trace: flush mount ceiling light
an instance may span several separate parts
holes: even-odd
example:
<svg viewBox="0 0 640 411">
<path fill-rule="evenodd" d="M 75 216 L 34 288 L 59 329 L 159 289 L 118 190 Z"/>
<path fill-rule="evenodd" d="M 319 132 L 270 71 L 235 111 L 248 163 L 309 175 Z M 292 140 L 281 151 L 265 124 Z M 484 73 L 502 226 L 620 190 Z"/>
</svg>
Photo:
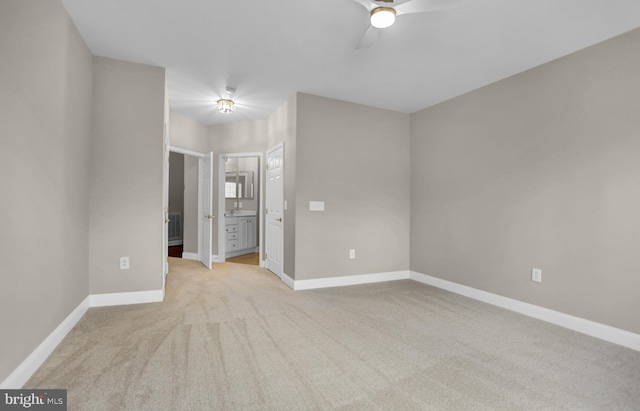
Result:
<svg viewBox="0 0 640 411">
<path fill-rule="evenodd" d="M 217 106 L 218 106 L 217 110 L 222 113 L 232 113 L 234 109 L 234 101 L 230 99 L 221 99 L 217 100 Z"/>
<path fill-rule="evenodd" d="M 386 28 L 392 25 L 395 21 L 396 13 L 393 8 L 385 7 L 377 7 L 372 10 L 370 14 L 370 21 L 372 26 L 376 28 Z"/>
<path fill-rule="evenodd" d="M 217 110 L 222 113 L 228 114 L 233 112 L 235 103 L 231 98 L 234 93 L 235 93 L 236 89 L 232 87 L 227 86 L 225 89 L 228 94 L 228 98 L 226 99 L 222 98 L 217 101 Z"/>
</svg>

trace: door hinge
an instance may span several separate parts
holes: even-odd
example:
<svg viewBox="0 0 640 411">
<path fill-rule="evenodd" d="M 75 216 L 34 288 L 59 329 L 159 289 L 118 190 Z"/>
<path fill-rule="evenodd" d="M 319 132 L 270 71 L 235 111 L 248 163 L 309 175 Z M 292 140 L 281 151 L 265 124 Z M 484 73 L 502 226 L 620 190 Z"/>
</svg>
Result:
<svg viewBox="0 0 640 411">
<path fill-rule="evenodd" d="M 265 214 L 268 214 L 268 209 L 265 209 Z"/>
</svg>

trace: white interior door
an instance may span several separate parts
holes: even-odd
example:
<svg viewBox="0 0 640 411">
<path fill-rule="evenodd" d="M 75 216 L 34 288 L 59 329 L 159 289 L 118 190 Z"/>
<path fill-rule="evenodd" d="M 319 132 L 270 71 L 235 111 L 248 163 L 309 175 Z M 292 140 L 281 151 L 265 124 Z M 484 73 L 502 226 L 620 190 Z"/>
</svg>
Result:
<svg viewBox="0 0 640 411">
<path fill-rule="evenodd" d="M 199 199 L 198 210 L 198 256 L 200 261 L 209 269 L 211 269 L 212 257 L 212 225 L 214 216 L 212 214 L 213 194 L 212 190 L 213 172 L 213 153 L 211 153 L 199 158 L 198 201 Z"/>
<path fill-rule="evenodd" d="M 265 216 L 266 234 L 265 238 L 266 260 L 266 268 L 281 278 L 283 273 L 283 213 L 284 193 L 283 180 L 284 152 L 282 143 L 267 152 L 266 161 L 267 166 L 266 185 L 266 212 Z"/>
</svg>

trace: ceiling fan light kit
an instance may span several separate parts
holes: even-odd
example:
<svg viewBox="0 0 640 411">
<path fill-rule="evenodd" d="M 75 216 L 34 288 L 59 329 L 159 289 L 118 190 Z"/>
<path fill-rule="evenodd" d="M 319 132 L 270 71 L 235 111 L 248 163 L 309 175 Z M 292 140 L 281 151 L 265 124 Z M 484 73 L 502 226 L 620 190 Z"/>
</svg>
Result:
<svg viewBox="0 0 640 411">
<path fill-rule="evenodd" d="M 370 14 L 370 21 L 372 26 L 376 28 L 386 28 L 390 26 L 395 22 L 396 14 L 395 10 L 393 8 L 385 7 L 377 7 L 372 10 Z"/>
<path fill-rule="evenodd" d="M 407 0 L 403 1 L 397 0 L 353 0 L 368 11 L 370 16 L 370 26 L 360 39 L 356 45 L 356 49 L 367 48 L 374 46 L 378 38 L 379 30 L 393 25 L 397 16 L 401 16 L 405 14 L 420 13 L 451 9 L 460 6 L 463 0 Z"/>
</svg>

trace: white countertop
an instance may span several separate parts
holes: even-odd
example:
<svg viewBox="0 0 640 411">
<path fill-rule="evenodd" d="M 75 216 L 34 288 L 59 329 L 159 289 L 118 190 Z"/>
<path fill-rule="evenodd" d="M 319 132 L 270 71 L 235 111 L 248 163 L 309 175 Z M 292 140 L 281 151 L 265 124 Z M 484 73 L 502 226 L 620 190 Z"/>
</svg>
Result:
<svg viewBox="0 0 640 411">
<path fill-rule="evenodd" d="M 233 211 L 233 213 L 230 211 L 226 211 L 224 215 L 226 217 L 243 217 L 256 216 L 257 214 L 255 210 L 240 210 L 238 211 Z"/>
</svg>

